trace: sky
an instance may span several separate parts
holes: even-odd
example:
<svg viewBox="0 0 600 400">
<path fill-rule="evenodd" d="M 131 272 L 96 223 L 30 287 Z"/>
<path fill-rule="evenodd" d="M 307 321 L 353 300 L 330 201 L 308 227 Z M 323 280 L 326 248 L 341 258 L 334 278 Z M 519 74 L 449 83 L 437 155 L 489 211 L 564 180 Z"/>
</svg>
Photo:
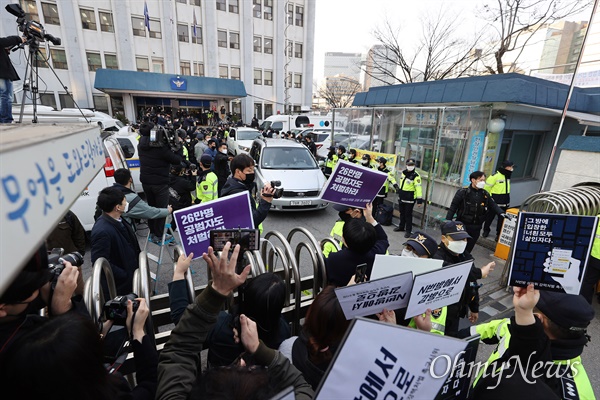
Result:
<svg viewBox="0 0 600 400">
<path fill-rule="evenodd" d="M 314 80 L 319 80 L 323 77 L 324 59 L 324 54 L 331 51 L 346 52 L 366 53 L 370 46 L 377 44 L 372 33 L 387 17 L 393 25 L 400 27 L 409 45 L 415 44 L 410 42 L 413 38 L 419 37 L 420 31 L 420 19 L 429 14 L 442 12 L 450 18 L 458 19 L 460 23 L 460 34 L 468 36 L 486 27 L 485 21 L 478 17 L 478 11 L 484 1 L 478 0 L 420 0 L 416 1 L 406 0 L 309 0 L 316 1 L 314 67 Z M 591 9 L 568 20 L 588 20 Z"/>
</svg>

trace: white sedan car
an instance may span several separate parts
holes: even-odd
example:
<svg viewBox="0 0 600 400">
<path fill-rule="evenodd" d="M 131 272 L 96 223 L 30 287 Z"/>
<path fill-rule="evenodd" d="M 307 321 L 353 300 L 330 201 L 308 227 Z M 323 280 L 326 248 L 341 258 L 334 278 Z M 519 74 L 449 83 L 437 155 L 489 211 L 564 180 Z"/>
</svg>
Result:
<svg viewBox="0 0 600 400">
<path fill-rule="evenodd" d="M 248 153 L 252 144 L 253 140 L 263 135 L 259 131 L 253 128 L 245 127 L 234 128 L 235 134 L 230 133 L 227 142 L 229 154 L 230 152 L 233 156 L 243 153 Z"/>
</svg>

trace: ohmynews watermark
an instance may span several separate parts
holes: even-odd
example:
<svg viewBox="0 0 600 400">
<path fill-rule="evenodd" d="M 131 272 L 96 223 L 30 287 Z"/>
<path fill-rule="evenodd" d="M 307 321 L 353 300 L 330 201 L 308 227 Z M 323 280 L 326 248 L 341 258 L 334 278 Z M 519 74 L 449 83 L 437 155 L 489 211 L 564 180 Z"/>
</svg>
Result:
<svg viewBox="0 0 600 400">
<path fill-rule="evenodd" d="M 495 389 L 501 382 L 504 377 L 508 379 L 518 372 L 526 383 L 531 384 L 535 384 L 539 378 L 552 379 L 552 378 L 559 379 L 570 373 L 573 378 L 577 375 L 578 371 L 574 366 L 581 364 L 580 361 L 574 361 L 568 360 L 563 364 L 557 364 L 552 361 L 542 361 L 532 362 L 532 358 L 536 353 L 536 351 L 532 352 L 527 359 L 527 363 L 523 365 L 522 360 L 516 355 L 512 356 L 507 360 L 499 364 L 495 361 L 491 363 L 485 362 L 466 362 L 461 358 L 466 351 L 462 351 L 453 358 L 448 355 L 441 355 L 436 357 L 431 363 L 429 370 L 430 375 L 435 379 L 444 378 L 450 373 L 457 378 L 465 378 L 478 377 L 478 379 L 491 377 L 497 380 L 494 386 L 488 386 L 487 389 Z M 441 374 L 435 372 L 435 367 L 438 362 L 445 362 L 446 367 Z"/>
</svg>

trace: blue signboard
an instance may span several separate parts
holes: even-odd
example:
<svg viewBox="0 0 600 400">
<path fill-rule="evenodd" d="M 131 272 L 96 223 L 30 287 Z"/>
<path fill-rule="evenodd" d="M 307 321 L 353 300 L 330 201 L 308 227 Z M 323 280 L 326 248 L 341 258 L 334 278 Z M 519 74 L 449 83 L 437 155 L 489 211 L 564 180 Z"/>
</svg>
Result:
<svg viewBox="0 0 600 400">
<path fill-rule="evenodd" d="M 175 77 L 170 79 L 171 89 L 176 90 L 186 91 L 187 89 L 187 80 L 183 78 L 179 77 Z"/>
<path fill-rule="evenodd" d="M 467 161 L 465 165 L 465 169 L 463 177 L 463 186 L 467 186 L 471 184 L 469 177 L 471 173 L 479 169 L 480 162 L 483 150 L 485 135 L 485 131 L 481 131 L 473 135 L 467 156 Z"/>
</svg>

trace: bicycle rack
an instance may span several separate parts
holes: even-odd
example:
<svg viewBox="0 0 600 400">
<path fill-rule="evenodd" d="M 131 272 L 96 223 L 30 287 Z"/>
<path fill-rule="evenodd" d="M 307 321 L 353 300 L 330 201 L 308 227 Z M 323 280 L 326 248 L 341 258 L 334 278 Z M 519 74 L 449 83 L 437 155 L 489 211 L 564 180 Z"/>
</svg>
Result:
<svg viewBox="0 0 600 400">
<path fill-rule="evenodd" d="M 103 312 L 103 307 L 105 303 L 105 298 L 102 287 L 101 280 L 102 273 L 104 273 L 107 282 L 109 298 L 112 299 L 116 297 L 116 288 L 112 271 L 109 262 L 104 258 L 99 258 L 93 265 L 92 275 L 86 282 L 84 289 L 84 301 L 93 321 L 98 321 Z"/>
</svg>

